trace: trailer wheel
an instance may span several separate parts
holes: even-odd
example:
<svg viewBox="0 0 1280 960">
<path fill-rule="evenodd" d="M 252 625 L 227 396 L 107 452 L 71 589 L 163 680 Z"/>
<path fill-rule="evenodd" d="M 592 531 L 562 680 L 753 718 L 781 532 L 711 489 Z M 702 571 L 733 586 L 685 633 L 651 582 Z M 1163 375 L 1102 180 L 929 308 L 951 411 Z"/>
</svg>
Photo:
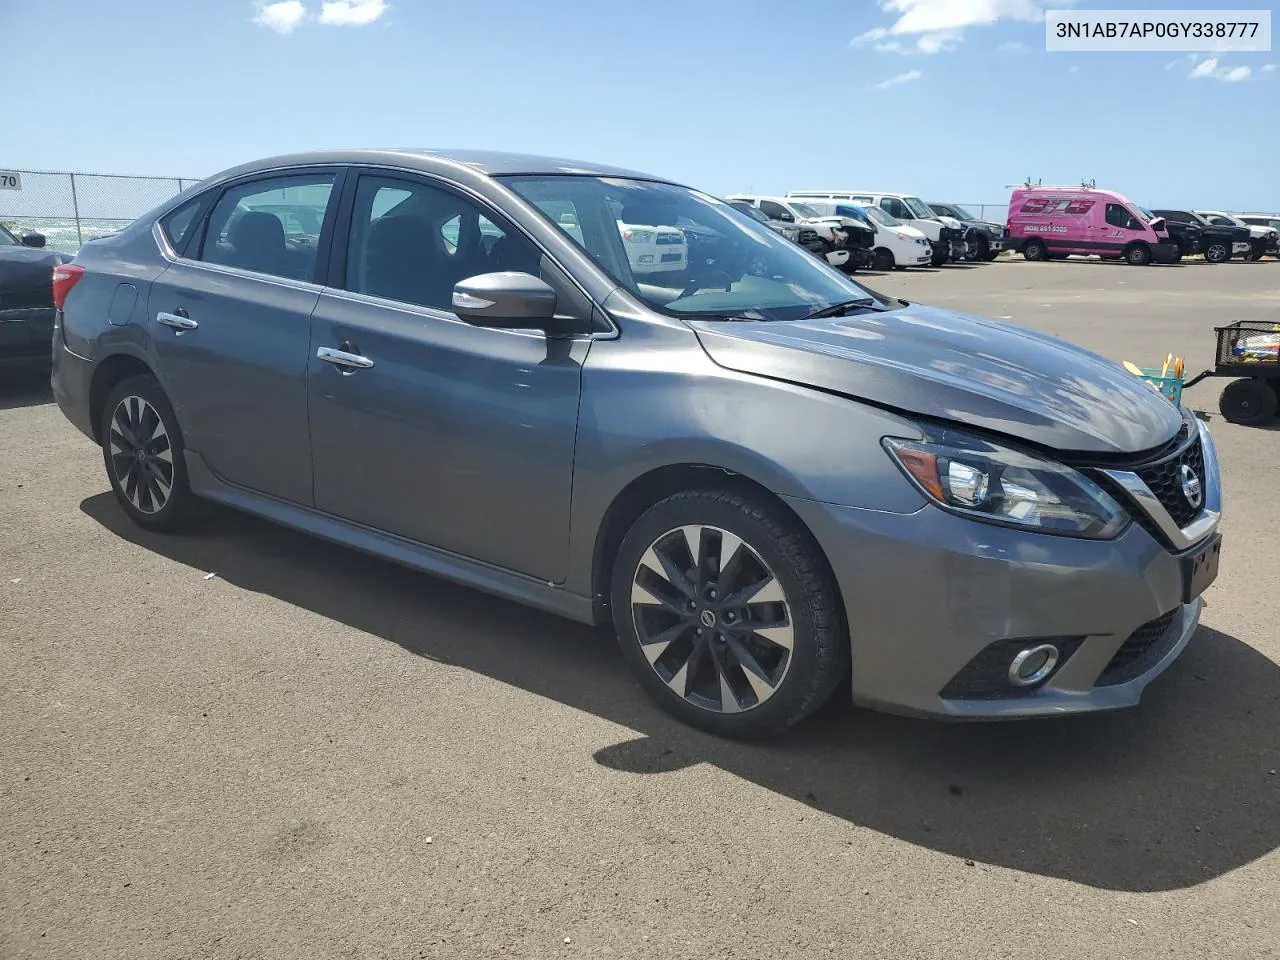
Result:
<svg viewBox="0 0 1280 960">
<path fill-rule="evenodd" d="M 1025 259 L 1029 261 L 1042 261 L 1048 259 L 1048 250 L 1043 241 L 1034 238 L 1027 241 L 1022 248 L 1022 252 Z"/>
<path fill-rule="evenodd" d="M 1151 260 L 1151 251 L 1144 243 L 1133 243 L 1125 250 L 1125 258 L 1128 264 L 1135 266 L 1144 266 L 1149 264 Z"/>
<path fill-rule="evenodd" d="M 1236 380 L 1226 386 L 1220 398 L 1219 408 L 1224 418 L 1233 423 L 1245 425 L 1256 425 L 1271 419 L 1277 411 L 1278 399 L 1274 387 L 1266 380 L 1258 378 Z"/>
</svg>

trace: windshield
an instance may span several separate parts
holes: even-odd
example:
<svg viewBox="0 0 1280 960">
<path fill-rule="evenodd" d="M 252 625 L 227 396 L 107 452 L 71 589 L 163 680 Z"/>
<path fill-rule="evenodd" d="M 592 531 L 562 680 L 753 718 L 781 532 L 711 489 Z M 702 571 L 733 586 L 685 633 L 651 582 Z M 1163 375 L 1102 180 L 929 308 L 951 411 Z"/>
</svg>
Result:
<svg viewBox="0 0 1280 960">
<path fill-rule="evenodd" d="M 716 198 L 682 187 L 649 181 L 572 175 L 545 176 L 521 175 L 498 178 L 535 207 L 620 284 L 650 307 L 676 316 L 765 320 L 796 320 L 826 306 L 874 296 L 817 257 Z"/>
<path fill-rule="evenodd" d="M 9 245 L 19 245 L 17 238 L 2 224 L 0 224 L 0 246 Z"/>
<path fill-rule="evenodd" d="M 806 219 L 820 219 L 823 215 L 817 209 L 805 203 L 793 201 L 787 201 L 792 210 L 799 214 Z"/>
<path fill-rule="evenodd" d="M 864 208 L 865 212 L 873 219 L 880 224 L 891 227 L 901 227 L 903 223 L 878 206 L 869 206 Z"/>
<path fill-rule="evenodd" d="M 916 197 L 903 197 L 902 200 L 914 217 L 920 219 L 930 219 L 936 216 L 934 213 L 923 201 Z"/>
<path fill-rule="evenodd" d="M 979 219 L 964 207 L 951 205 L 949 208 L 943 208 L 954 211 L 952 215 L 957 219 L 965 221 L 971 221 Z"/>
<path fill-rule="evenodd" d="M 1246 225 L 1232 217 L 1228 215 L 1219 213 L 1209 213 L 1203 215 L 1208 222 L 1215 225 L 1224 226 L 1233 226 L 1242 227 Z"/>
</svg>

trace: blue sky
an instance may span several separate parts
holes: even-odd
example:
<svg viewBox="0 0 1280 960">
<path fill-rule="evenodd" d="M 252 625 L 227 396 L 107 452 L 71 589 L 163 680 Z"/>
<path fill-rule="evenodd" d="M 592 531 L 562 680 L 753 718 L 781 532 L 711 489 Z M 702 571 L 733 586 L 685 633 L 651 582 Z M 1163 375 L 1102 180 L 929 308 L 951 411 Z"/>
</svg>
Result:
<svg viewBox="0 0 1280 960">
<path fill-rule="evenodd" d="M 285 0 L 267 5 L 247 0 L 0 0 L 0 35 L 8 64 L 20 73 L 0 102 L 0 167 L 205 176 L 242 160 L 293 150 L 345 146 L 456 146 L 536 152 L 607 162 L 658 173 L 720 194 L 843 186 L 916 192 L 934 199 L 997 203 L 1007 198 L 1006 185 L 1029 176 L 1059 183 L 1091 178 L 1149 205 L 1280 209 L 1280 53 L 1235 53 L 1208 59 L 1168 53 L 1046 53 L 1040 0 L 844 0 L 830 3 L 694 0 L 667 4 L 558 0 L 536 3 L 489 0 Z M 1212 2 L 1096 0 L 1076 6 L 1123 9 L 1212 7 Z M 1243 2 L 1232 6 L 1275 10 L 1275 5 Z"/>
</svg>

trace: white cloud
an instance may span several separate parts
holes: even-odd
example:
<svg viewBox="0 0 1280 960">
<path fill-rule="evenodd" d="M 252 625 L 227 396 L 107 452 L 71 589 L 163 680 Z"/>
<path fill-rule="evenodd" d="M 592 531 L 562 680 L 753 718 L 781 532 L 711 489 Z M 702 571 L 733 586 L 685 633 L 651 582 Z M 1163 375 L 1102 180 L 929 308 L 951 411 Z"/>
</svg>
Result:
<svg viewBox="0 0 1280 960">
<path fill-rule="evenodd" d="M 377 20 L 390 8 L 384 0 L 325 0 L 322 5 L 319 21 L 323 24 L 339 26 L 365 26 Z"/>
<path fill-rule="evenodd" d="M 1204 78 L 1214 76 L 1218 63 L 1217 58 L 1210 57 L 1198 63 L 1189 74 L 1189 78 Z"/>
<path fill-rule="evenodd" d="M 1038 22 L 1043 20 L 1045 7 L 1068 5 L 1076 0 L 879 0 L 880 10 L 898 17 L 891 26 L 873 28 L 854 38 L 851 45 L 880 43 L 890 36 L 917 36 L 914 51 L 925 53 L 937 53 L 951 48 L 961 42 L 964 30 L 968 27 L 990 25 L 1002 20 Z M 875 49 L 909 53 L 910 47 L 890 47 L 883 43 Z"/>
<path fill-rule="evenodd" d="M 1280 66 L 1275 63 L 1269 63 L 1264 65 L 1260 70 L 1264 73 L 1269 73 L 1276 72 L 1280 67 Z"/>
<path fill-rule="evenodd" d="M 905 54 L 912 51 L 897 41 L 888 41 L 881 43 L 876 43 L 874 49 L 879 52 L 891 52 Z"/>
<path fill-rule="evenodd" d="M 1213 78 L 1228 83 L 1236 83 L 1248 80 L 1252 73 L 1251 67 L 1245 66 L 1239 66 L 1233 67 L 1219 66 L 1218 57 L 1209 57 L 1199 62 L 1188 75 L 1189 79 Z"/>
<path fill-rule="evenodd" d="M 920 80 L 923 75 L 921 71 L 917 70 L 912 70 L 894 76 L 874 85 L 874 89 L 884 90 L 902 84 Z"/>
<path fill-rule="evenodd" d="M 1079 72 L 1079 65 L 1073 65 L 1069 67 L 1069 73 L 1075 74 Z"/>
<path fill-rule="evenodd" d="M 306 15 L 305 7 L 300 0 L 280 0 L 270 3 L 258 2 L 257 7 L 257 15 L 253 18 L 253 22 L 282 34 L 289 34 L 302 22 Z"/>
<path fill-rule="evenodd" d="M 1005 42 L 999 45 L 997 49 L 1002 52 L 1008 53 L 1021 54 L 1029 52 L 1029 49 L 1026 44 L 1016 40 Z"/>
</svg>

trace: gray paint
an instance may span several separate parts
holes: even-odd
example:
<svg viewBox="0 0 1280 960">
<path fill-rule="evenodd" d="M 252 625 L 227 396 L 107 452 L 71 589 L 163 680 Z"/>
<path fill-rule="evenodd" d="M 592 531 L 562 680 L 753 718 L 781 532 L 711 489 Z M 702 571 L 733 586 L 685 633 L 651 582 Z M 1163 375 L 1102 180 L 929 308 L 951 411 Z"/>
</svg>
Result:
<svg viewBox="0 0 1280 960">
<path fill-rule="evenodd" d="M 772 492 L 809 528 L 837 576 L 850 628 L 855 698 L 872 705 L 909 712 L 973 716 L 1103 709 L 1130 703 L 1189 639 L 1198 606 L 1183 609 L 1177 643 L 1162 662 L 1128 685 L 1094 689 L 1091 683 L 1129 631 L 1180 604 L 1177 559 L 1135 523 L 1113 541 L 1075 540 L 975 523 L 928 505 L 879 447 L 882 436 L 921 437 L 916 415 L 956 421 L 1051 450 L 1113 454 L 1147 451 L 1173 436 L 1180 419 L 1166 403 L 1112 363 L 1049 337 L 924 307 L 807 323 L 692 323 L 656 313 L 618 286 L 556 227 L 489 173 L 573 172 L 642 177 L 611 168 L 513 155 L 393 151 L 349 151 L 278 158 L 245 165 L 198 185 L 115 236 L 85 244 L 77 259 L 88 271 L 72 292 L 55 338 L 54 393 L 71 422 L 89 435 L 93 377 L 123 356 L 154 369 L 174 402 L 185 437 L 192 486 L 204 496 L 412 566 L 580 620 L 602 620 L 595 555 L 603 523 L 622 490 L 658 469 L 696 464 L 743 476 Z M 559 270 L 557 312 L 596 318 L 595 332 L 564 335 L 473 326 L 446 312 L 184 261 L 151 229 L 156 218 L 192 195 L 242 176 L 280 168 L 354 166 L 437 177 L 503 214 L 545 253 L 544 279 Z M 947 680 L 992 638 L 1082 635 L 1088 640 L 1064 670 L 1030 699 L 957 705 L 936 696 Z M 135 286 L 146 311 L 120 327 L 107 322 L 112 298 L 122 282 Z M 316 357 L 318 348 L 347 350 L 372 364 L 348 373 Z M 199 327 L 180 333 L 157 322 L 156 314 L 182 309 Z M 1212 445 L 1206 445 L 1209 495 L 1218 503 Z"/>
</svg>

